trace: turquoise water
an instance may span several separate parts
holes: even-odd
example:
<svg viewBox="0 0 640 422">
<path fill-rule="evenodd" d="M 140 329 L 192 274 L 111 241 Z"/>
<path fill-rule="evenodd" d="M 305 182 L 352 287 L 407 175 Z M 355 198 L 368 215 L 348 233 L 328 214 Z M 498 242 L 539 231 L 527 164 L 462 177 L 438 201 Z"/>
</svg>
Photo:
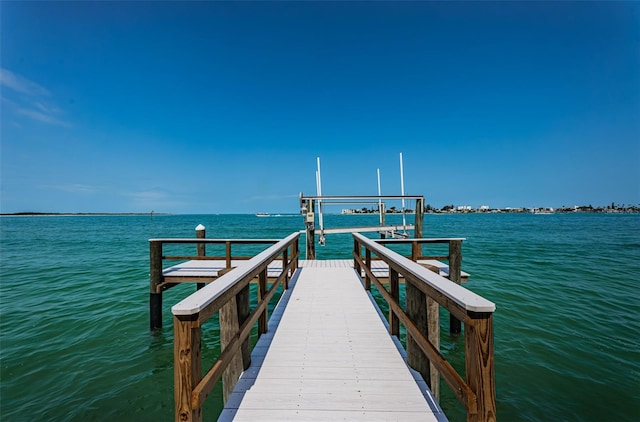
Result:
<svg viewBox="0 0 640 422">
<path fill-rule="evenodd" d="M 0 415 L 2 420 L 21 421 L 41 420 L 64 421 L 109 420 L 130 421 L 173 420 L 173 356 L 170 306 L 194 290 L 192 286 L 180 286 L 164 293 L 163 331 L 153 335 L 148 330 L 148 239 L 158 237 L 193 237 L 196 225 L 204 224 L 210 238 L 280 238 L 303 228 L 301 216 L 259 218 L 252 215 L 183 215 L 147 217 L 0 217 Z M 570 214 L 538 215 L 426 215 L 425 237 L 463 237 L 463 269 L 472 274 L 467 287 L 497 303 L 494 323 L 497 406 L 499 421 L 567 421 L 640 420 L 640 287 L 640 215 Z M 349 258 L 352 245 L 350 235 L 327 236 L 327 247 L 317 247 L 318 258 Z M 324 217 L 327 227 L 376 224 L 375 215 Z M 443 332 L 443 353 L 460 367 L 463 343 Z M 450 395 L 443 391 L 442 405 L 452 420 L 464 420 L 464 413 Z M 216 354 L 215 327 L 205 332 L 205 356 Z M 211 420 L 221 402 L 218 389 L 204 411 Z"/>
</svg>

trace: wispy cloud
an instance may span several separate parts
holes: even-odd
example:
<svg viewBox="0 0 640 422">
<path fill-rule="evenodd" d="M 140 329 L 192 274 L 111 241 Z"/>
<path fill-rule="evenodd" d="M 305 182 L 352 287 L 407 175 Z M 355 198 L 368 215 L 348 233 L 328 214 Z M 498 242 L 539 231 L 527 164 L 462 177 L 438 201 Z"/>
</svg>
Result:
<svg viewBox="0 0 640 422">
<path fill-rule="evenodd" d="M 92 194 L 97 192 L 100 190 L 98 187 L 89 185 L 81 184 L 67 184 L 65 185 L 46 185 L 42 187 L 46 188 L 59 190 L 72 193 L 83 194 Z"/>
<path fill-rule="evenodd" d="M 4 68 L 0 68 L 0 84 L 22 94 L 30 96 L 49 96 L 50 92 L 45 88 L 38 84 L 12 72 Z"/>
<path fill-rule="evenodd" d="M 24 116 L 32 120 L 47 124 L 63 126 L 69 126 L 69 124 L 61 118 L 63 111 L 58 107 L 51 103 L 51 92 L 47 89 L 39 84 L 3 68 L 0 68 L 0 86 L 7 88 L 16 95 L 11 99 L 7 98 L 6 94 L 6 90 L 3 90 L 2 97 L 3 102 L 11 107 L 17 115 Z"/>
<path fill-rule="evenodd" d="M 168 193 L 162 191 L 156 190 L 149 190 L 145 191 L 133 192 L 128 195 L 135 201 L 138 202 L 146 202 L 161 201 L 165 200 L 169 197 Z"/>
<path fill-rule="evenodd" d="M 36 110 L 23 108 L 21 107 L 16 108 L 16 113 L 20 115 L 26 116 L 34 120 L 44 123 L 64 126 L 68 126 L 68 123 L 58 119 L 50 114 L 44 113 Z"/>
<path fill-rule="evenodd" d="M 284 199 L 298 198 L 299 196 L 298 194 L 282 195 L 277 195 L 273 194 L 275 195 L 258 195 L 247 198 L 244 202 L 267 201 L 281 200 Z"/>
</svg>

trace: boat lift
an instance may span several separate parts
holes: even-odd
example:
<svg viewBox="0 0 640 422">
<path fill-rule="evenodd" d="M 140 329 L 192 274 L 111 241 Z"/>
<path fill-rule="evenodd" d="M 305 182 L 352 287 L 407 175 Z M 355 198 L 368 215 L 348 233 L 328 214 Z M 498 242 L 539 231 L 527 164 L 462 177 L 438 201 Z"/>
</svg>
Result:
<svg viewBox="0 0 640 422">
<path fill-rule="evenodd" d="M 324 246 L 326 242 L 325 234 L 340 233 L 367 232 L 376 231 L 380 233 L 381 237 L 404 238 L 408 237 L 407 229 L 414 230 L 414 237 L 419 238 L 423 236 L 423 220 L 424 196 L 405 195 L 404 186 L 404 178 L 402 153 L 400 153 L 400 169 L 401 195 L 381 196 L 380 172 L 377 168 L 378 196 L 322 196 L 320 157 L 317 157 L 316 184 L 317 196 L 305 196 L 300 192 L 300 201 L 301 213 L 305 215 L 305 221 L 307 240 L 307 259 L 315 259 L 315 222 L 316 206 L 318 210 L 319 236 L 319 245 Z M 331 205 L 377 204 L 380 217 L 380 226 L 346 228 L 324 229 L 324 207 L 327 202 Z M 402 226 L 385 226 L 385 204 L 382 200 L 401 200 Z M 405 199 L 416 200 L 415 213 L 415 225 L 409 227 L 406 222 L 405 207 Z"/>
<path fill-rule="evenodd" d="M 363 232 L 379 232 L 382 238 L 389 237 L 407 237 L 406 230 L 413 230 L 415 238 L 423 238 L 424 195 L 376 195 L 370 196 L 366 195 L 344 196 L 322 195 L 306 196 L 300 192 L 300 201 L 301 213 L 305 215 L 306 249 L 306 259 L 315 259 L 315 220 L 316 209 L 322 213 L 325 206 L 331 205 L 378 204 L 381 216 L 380 225 L 374 226 L 339 228 L 325 228 L 321 213 L 317 216 L 321 225 L 319 229 L 321 238 L 319 243 L 323 245 L 326 241 L 324 237 L 329 234 Z M 415 209 L 415 222 L 412 226 L 405 223 L 401 225 L 385 225 L 385 201 L 399 201 L 414 200 L 416 204 Z"/>
</svg>

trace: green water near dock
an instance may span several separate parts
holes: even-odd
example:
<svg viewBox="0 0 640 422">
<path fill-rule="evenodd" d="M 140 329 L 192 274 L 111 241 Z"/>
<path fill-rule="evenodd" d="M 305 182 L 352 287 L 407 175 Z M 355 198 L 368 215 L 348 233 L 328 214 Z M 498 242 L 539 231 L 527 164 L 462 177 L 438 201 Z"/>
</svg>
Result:
<svg viewBox="0 0 640 422">
<path fill-rule="evenodd" d="M 179 286 L 164 293 L 163 331 L 153 334 L 148 331 L 148 238 L 193 237 L 196 225 L 204 224 L 209 238 L 281 238 L 304 227 L 301 215 L 261 218 L 251 215 L 179 215 L 165 216 L 1 217 L 0 224 L 0 419 L 10 421 L 84 421 L 89 420 L 156 421 L 173 420 L 173 342 L 170 306 L 195 290 L 193 286 Z M 467 287 L 497 304 L 494 322 L 496 387 L 498 419 L 508 421 L 567 421 L 640 420 L 640 291 L 640 214 L 614 214 L 492 215 L 425 215 L 425 237 L 463 237 L 463 269 L 472 275 Z M 326 247 L 317 246 L 317 259 L 349 258 L 353 246 L 350 235 L 328 235 Z M 325 215 L 326 227 L 376 225 L 377 215 Z M 463 343 L 444 332 L 442 352 L 460 368 Z M 464 413 L 451 394 L 443 393 L 442 405 L 452 421 L 465 420 Z M 221 406 L 219 388 L 205 408 L 205 420 L 211 420 Z M 205 330 L 205 349 L 212 356 L 217 346 L 214 326 Z M 387 223 L 400 223 L 401 216 L 387 216 Z M 234 251 L 255 254 L 260 248 Z M 304 255 L 304 234 L 300 243 Z"/>
</svg>

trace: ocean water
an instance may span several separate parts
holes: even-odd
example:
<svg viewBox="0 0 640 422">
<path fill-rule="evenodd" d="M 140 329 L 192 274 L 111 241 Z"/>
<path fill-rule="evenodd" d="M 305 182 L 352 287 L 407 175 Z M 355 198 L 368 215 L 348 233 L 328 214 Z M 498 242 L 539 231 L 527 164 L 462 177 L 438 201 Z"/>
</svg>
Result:
<svg viewBox="0 0 640 422">
<path fill-rule="evenodd" d="M 148 421 L 173 420 L 173 359 L 171 305 L 192 292 L 194 286 L 179 286 L 164 293 L 163 331 L 154 334 L 148 331 L 148 238 L 193 237 L 196 225 L 205 224 L 209 238 L 281 238 L 304 227 L 301 215 L 261 218 L 251 215 L 180 215 L 166 216 L 0 217 L 0 419 L 10 421 L 85 421 L 89 420 Z M 494 319 L 496 388 L 498 420 L 511 421 L 640 421 L 640 214 L 478 215 L 425 215 L 425 237 L 463 237 L 463 269 L 472 274 L 466 287 L 497 303 Z M 330 235 L 325 247 L 317 246 L 317 258 L 349 258 L 353 244 L 349 235 Z M 463 343 L 461 337 L 450 337 L 444 329 L 442 336 L 442 353 L 458 367 L 462 367 Z M 327 227 L 377 224 L 377 216 L 324 216 Z M 443 391 L 441 404 L 452 421 L 465 420 L 464 412 L 449 392 Z M 205 358 L 212 359 L 218 347 L 215 325 L 204 330 Z M 214 420 L 222 402 L 218 388 L 205 407 L 205 420 Z M 304 235 L 300 243 L 304 255 Z"/>
</svg>

